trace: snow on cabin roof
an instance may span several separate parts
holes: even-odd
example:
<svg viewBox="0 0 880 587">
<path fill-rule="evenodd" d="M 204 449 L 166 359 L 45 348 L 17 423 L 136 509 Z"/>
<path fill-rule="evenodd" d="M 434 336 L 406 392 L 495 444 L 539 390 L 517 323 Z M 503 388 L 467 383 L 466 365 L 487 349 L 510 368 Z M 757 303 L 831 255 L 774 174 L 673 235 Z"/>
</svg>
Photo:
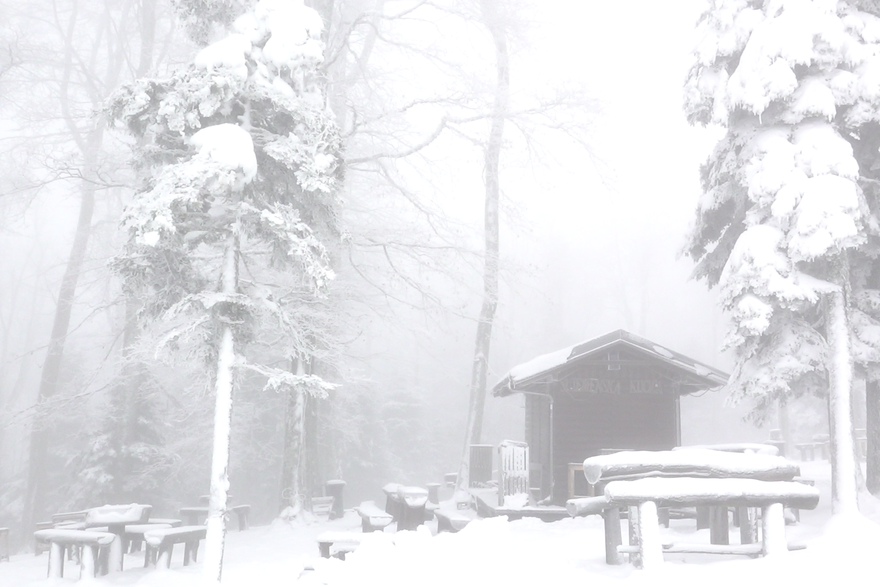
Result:
<svg viewBox="0 0 880 587">
<path fill-rule="evenodd" d="M 707 388 L 716 387 L 726 383 L 729 375 L 695 360 L 623 330 L 617 330 L 597 338 L 536 357 L 511 369 L 493 388 L 493 395 L 503 396 L 522 389 L 524 385 L 542 378 L 560 367 L 581 361 L 614 347 L 628 347 L 690 374 L 705 383 Z"/>
</svg>

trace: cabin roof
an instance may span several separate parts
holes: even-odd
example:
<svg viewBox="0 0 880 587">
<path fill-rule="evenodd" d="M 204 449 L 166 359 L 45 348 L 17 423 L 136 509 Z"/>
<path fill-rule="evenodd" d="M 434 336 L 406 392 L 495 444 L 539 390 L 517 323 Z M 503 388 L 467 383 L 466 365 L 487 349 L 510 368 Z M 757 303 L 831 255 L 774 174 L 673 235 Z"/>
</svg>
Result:
<svg viewBox="0 0 880 587">
<path fill-rule="evenodd" d="M 505 396 L 516 392 L 529 390 L 530 384 L 544 382 L 552 379 L 553 374 L 565 367 L 592 359 L 615 348 L 626 348 L 631 349 L 661 363 L 665 363 L 685 374 L 695 383 L 703 386 L 703 389 L 719 387 L 727 382 L 730 375 L 693 359 L 623 330 L 616 330 L 600 337 L 536 357 L 511 369 L 492 389 L 494 396 Z"/>
</svg>

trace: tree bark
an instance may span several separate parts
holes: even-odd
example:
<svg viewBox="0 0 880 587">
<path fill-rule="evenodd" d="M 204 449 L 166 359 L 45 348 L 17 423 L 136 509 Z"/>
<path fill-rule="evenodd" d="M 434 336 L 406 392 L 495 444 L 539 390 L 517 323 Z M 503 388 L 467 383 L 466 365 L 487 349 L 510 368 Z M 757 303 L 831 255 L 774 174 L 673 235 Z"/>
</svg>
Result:
<svg viewBox="0 0 880 587">
<path fill-rule="evenodd" d="M 499 204 L 500 196 L 500 158 L 503 145 L 503 133 L 509 106 L 509 61 L 506 32 L 500 18 L 498 0 L 481 0 L 482 21 L 491 34 L 495 48 L 496 68 L 496 86 L 489 138 L 484 151 L 484 172 L 485 194 L 484 217 L 485 244 L 483 300 L 478 322 L 470 388 L 470 397 L 467 426 L 462 463 L 458 477 L 458 489 L 465 489 L 468 484 L 469 445 L 480 442 L 485 401 L 488 364 L 493 324 L 498 302 L 500 235 Z"/>
<path fill-rule="evenodd" d="M 302 391 L 294 389 L 289 392 L 286 410 L 285 425 L 284 448 L 282 464 L 282 490 L 281 511 L 291 507 L 289 512 L 290 516 L 298 516 L 303 508 L 304 485 L 303 480 L 303 461 L 305 401 L 305 395 Z M 303 360 L 293 359 L 293 370 L 299 375 L 305 374 Z"/>
<path fill-rule="evenodd" d="M 235 347 L 234 334 L 230 325 L 225 325 L 219 347 L 217 371 L 215 386 L 216 395 L 215 402 L 213 447 L 207 527 L 203 575 L 209 583 L 219 585 L 221 581 L 226 528 L 226 519 L 229 483 L 228 472 L 234 379 Z M 231 295 L 237 292 L 238 278 L 239 243 L 236 235 L 240 232 L 237 227 L 232 227 L 227 238 L 225 260 L 222 277 L 222 290 L 224 294 Z"/>
<path fill-rule="evenodd" d="M 852 369 L 853 363 L 851 355 L 847 309 L 847 285 L 849 281 L 849 269 L 846 254 L 842 253 L 839 258 L 839 289 L 829 295 L 827 310 L 827 336 L 830 352 L 830 388 L 829 392 L 831 445 L 832 451 L 832 510 L 834 514 L 848 514 L 858 510 L 857 487 L 852 430 L 851 409 Z"/>
</svg>

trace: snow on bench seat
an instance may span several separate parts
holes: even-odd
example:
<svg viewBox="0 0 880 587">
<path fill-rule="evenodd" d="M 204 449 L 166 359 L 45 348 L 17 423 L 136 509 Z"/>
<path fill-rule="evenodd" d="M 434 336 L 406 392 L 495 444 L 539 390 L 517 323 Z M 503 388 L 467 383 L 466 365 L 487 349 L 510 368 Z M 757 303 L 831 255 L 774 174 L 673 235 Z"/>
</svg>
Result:
<svg viewBox="0 0 880 587">
<path fill-rule="evenodd" d="M 196 561 L 200 540 L 205 538 L 207 529 L 204 525 L 193 525 L 174 528 L 152 529 L 143 534 L 144 540 L 147 545 L 145 557 L 145 567 L 158 566 L 170 567 L 174 544 L 184 543 L 184 566 L 188 566 L 191 561 Z"/>
<path fill-rule="evenodd" d="M 63 574 L 64 558 L 65 549 L 69 546 L 75 546 L 82 549 L 80 572 L 80 578 L 86 577 L 93 578 L 100 574 L 106 574 L 107 570 L 106 558 L 109 551 L 105 548 L 111 545 L 118 538 L 114 533 L 57 528 L 39 530 L 35 532 L 35 539 L 48 543 L 50 547 L 47 576 L 51 578 L 62 578 Z"/>
<path fill-rule="evenodd" d="M 604 480 L 658 476 L 678 476 L 724 478 L 747 478 L 768 481 L 787 481 L 801 474 L 798 465 L 782 457 L 764 454 L 754 454 L 694 448 L 669 451 L 623 451 L 605 455 L 600 455 L 587 458 L 583 464 L 584 474 L 589 484 L 594 485 Z"/>
<path fill-rule="evenodd" d="M 434 510 L 434 515 L 438 521 L 438 533 L 446 531 L 454 533 L 461 530 L 477 517 L 476 513 L 472 510 L 459 510 L 441 506 Z"/>
<path fill-rule="evenodd" d="M 354 508 L 356 512 L 361 517 L 362 523 L 362 532 L 381 531 L 393 521 L 393 516 L 375 505 L 374 501 L 366 501 Z"/>
<path fill-rule="evenodd" d="M 336 546 L 336 552 L 344 561 L 345 553 L 353 551 L 358 546 L 359 546 L 364 535 L 363 533 L 358 533 L 338 531 L 326 531 L 317 536 L 317 540 L 321 557 L 326 558 L 330 558 L 331 554 L 331 547 Z"/>
</svg>

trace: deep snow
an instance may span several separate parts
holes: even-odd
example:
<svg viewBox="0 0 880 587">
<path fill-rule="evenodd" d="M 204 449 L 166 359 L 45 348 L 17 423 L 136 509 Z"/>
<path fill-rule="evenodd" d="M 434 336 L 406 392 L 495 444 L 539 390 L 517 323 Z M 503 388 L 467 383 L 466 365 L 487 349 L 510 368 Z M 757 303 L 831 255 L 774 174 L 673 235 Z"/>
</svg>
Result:
<svg viewBox="0 0 880 587">
<path fill-rule="evenodd" d="M 458 534 L 433 535 L 433 523 L 412 532 L 367 534 L 359 548 L 344 561 L 319 559 L 315 537 L 326 530 L 359 532 L 360 519 L 349 511 L 343 519 L 295 526 L 282 522 L 228 534 L 222 585 L 233 587 L 317 586 L 350 587 L 376 586 L 391 587 L 473 585 L 677 585 L 817 585 L 862 580 L 876 573 L 880 526 L 867 518 L 880 522 L 880 501 L 863 496 L 862 510 L 867 517 L 830 518 L 830 470 L 826 462 L 802 463 L 802 476 L 814 479 L 822 497 L 817 510 L 801 512 L 801 523 L 787 527 L 787 540 L 807 544 L 807 549 L 764 559 L 702 555 L 665 555 L 666 564 L 656 571 L 639 571 L 628 565 L 613 567 L 605 565 L 602 523 L 598 516 L 547 523 L 528 519 L 509 523 L 503 518 L 475 521 Z M 81 583 L 85 587 L 135 586 L 142 587 L 194 587 L 201 584 L 201 564 L 182 568 L 180 546 L 170 570 L 143 570 L 143 554 L 126 555 L 125 571 Z M 39 587 L 75 584 L 79 568 L 68 562 L 65 579 L 54 583 L 45 580 L 47 555 L 19 554 L 0 564 L 0 584 L 4 587 Z M 679 520 L 667 531 L 681 541 L 708 541 L 708 529 L 695 534 L 693 520 Z M 731 528 L 732 542 L 737 542 L 737 528 Z"/>
</svg>

